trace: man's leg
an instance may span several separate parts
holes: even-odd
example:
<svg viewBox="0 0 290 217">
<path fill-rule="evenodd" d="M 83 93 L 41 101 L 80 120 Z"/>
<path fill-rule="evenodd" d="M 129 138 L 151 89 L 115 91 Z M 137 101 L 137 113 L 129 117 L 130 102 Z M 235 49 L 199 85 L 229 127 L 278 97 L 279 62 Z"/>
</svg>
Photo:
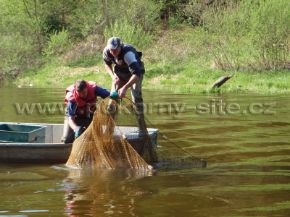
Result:
<svg viewBox="0 0 290 217">
<path fill-rule="evenodd" d="M 126 80 L 123 79 L 121 75 L 122 75 L 122 69 L 121 71 L 120 67 L 115 66 L 114 69 L 115 74 L 116 74 L 119 79 L 119 83 L 117 84 L 116 85 L 113 81 L 112 84 L 111 91 L 114 91 L 119 92 L 117 91 L 127 83 Z M 120 99 L 114 100 L 110 99 L 108 105 L 108 110 L 110 113 L 111 117 L 115 120 L 116 115 L 118 111 L 118 106 L 116 106 L 116 103 L 120 103 Z"/>
<path fill-rule="evenodd" d="M 63 135 L 61 141 L 65 143 L 73 143 L 75 139 L 75 134 L 73 130 L 69 125 L 68 117 L 66 116 L 65 116 L 63 132 Z M 78 126 L 81 126 L 81 133 L 82 133 L 87 129 L 90 124 L 92 120 L 92 116 L 91 118 L 76 118 L 75 121 Z"/>
<path fill-rule="evenodd" d="M 66 115 L 64 121 L 63 135 L 61 141 L 61 142 L 68 143 L 72 143 L 74 140 L 74 132 L 70 126 L 69 127 L 68 118 Z"/>
<path fill-rule="evenodd" d="M 139 80 L 133 85 L 132 84 L 131 91 L 132 100 L 134 103 L 134 108 L 137 120 L 139 131 L 139 135 L 142 139 L 144 142 L 142 149 L 141 147 L 141 152 L 140 154 L 144 156 L 144 154 L 146 155 L 148 154 L 147 158 L 149 158 L 146 160 L 150 162 L 148 163 L 154 163 L 158 161 L 156 152 L 155 151 L 152 145 L 151 139 L 148 133 L 144 115 L 144 107 L 142 93 L 142 87 L 143 75 L 141 75 Z"/>
<path fill-rule="evenodd" d="M 117 85 L 116 86 L 113 82 L 112 85 L 111 90 L 113 90 L 117 91 L 121 88 L 127 83 L 131 76 L 130 72 L 128 70 L 124 69 L 123 69 L 117 65 L 115 65 L 114 70 L 115 76 L 116 74 L 119 79 L 119 84 Z"/>
<path fill-rule="evenodd" d="M 90 118 L 84 117 L 76 119 L 76 123 L 78 126 L 82 126 L 80 127 L 84 130 L 83 131 L 88 128 L 88 127 L 92 121 L 93 117 L 93 115 L 91 115 Z"/>
<path fill-rule="evenodd" d="M 146 130 L 146 125 L 144 119 L 144 109 L 142 93 L 142 87 L 143 75 L 141 75 L 139 79 L 136 83 L 132 85 L 131 90 L 132 102 L 133 100 L 134 105 L 133 105 L 135 112 L 140 132 L 140 136 L 144 137 L 144 133 L 146 133 L 145 128 Z"/>
</svg>

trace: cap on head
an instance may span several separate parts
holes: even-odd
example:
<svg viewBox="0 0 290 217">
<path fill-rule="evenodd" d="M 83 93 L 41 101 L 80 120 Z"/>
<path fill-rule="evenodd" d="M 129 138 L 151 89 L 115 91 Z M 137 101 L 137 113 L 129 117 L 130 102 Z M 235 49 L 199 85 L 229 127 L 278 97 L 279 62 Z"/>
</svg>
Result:
<svg viewBox="0 0 290 217">
<path fill-rule="evenodd" d="M 122 43 L 120 38 L 116 37 L 112 37 L 108 39 L 107 43 L 107 47 L 112 50 L 114 50 L 120 47 Z"/>
<path fill-rule="evenodd" d="M 87 86 L 87 84 L 85 80 L 77 80 L 75 83 L 75 89 L 79 92 L 83 91 Z"/>
</svg>

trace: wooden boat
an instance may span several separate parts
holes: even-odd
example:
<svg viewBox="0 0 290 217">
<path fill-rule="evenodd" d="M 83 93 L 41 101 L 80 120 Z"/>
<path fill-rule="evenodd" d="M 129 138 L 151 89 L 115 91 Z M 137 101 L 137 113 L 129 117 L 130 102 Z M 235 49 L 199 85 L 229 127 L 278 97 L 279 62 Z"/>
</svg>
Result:
<svg viewBox="0 0 290 217">
<path fill-rule="evenodd" d="M 0 162 L 19 163 L 62 163 L 66 162 L 71 152 L 72 144 L 65 144 L 61 142 L 61 138 L 63 133 L 63 124 L 53 124 L 31 123 L 22 123 L 0 122 L 0 157 Z M 119 126 L 115 131 L 114 137 L 117 141 L 121 136 L 121 135 L 125 135 L 127 139 L 134 148 L 138 151 L 138 145 L 142 141 L 138 134 L 138 128 L 136 127 Z M 7 141 L 7 134 L 11 133 L 7 127 L 11 125 L 13 125 L 14 129 L 21 129 L 27 127 L 31 130 L 29 133 L 29 142 L 23 142 Z M 153 128 L 148 128 L 148 132 L 151 139 L 153 145 L 157 146 L 157 140 L 158 130 Z M 20 132 L 14 131 L 15 137 L 19 137 L 28 132 Z M 1 127 L 3 125 L 4 131 Z"/>
</svg>

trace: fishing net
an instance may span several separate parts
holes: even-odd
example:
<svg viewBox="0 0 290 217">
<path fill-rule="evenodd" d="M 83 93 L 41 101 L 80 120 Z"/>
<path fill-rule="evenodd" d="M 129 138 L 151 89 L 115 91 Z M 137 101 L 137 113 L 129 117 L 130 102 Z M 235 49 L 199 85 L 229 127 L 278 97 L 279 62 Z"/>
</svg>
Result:
<svg viewBox="0 0 290 217">
<path fill-rule="evenodd" d="M 87 167 L 113 169 L 120 168 L 130 168 L 140 170 L 150 170 L 153 168 L 149 165 L 157 161 L 157 156 L 145 123 L 141 124 L 135 123 L 138 121 L 132 121 L 132 117 L 136 116 L 134 106 L 121 106 L 117 101 L 110 99 L 104 99 L 99 105 L 94 115 L 92 122 L 83 134 L 74 141 L 71 153 L 66 165 L 70 167 L 81 168 Z M 117 113 L 124 113 L 126 117 L 119 120 Z"/>
<path fill-rule="evenodd" d="M 154 164 L 155 168 L 158 168 L 164 170 L 170 170 L 200 168 L 206 168 L 207 166 L 207 161 L 203 159 L 194 156 L 189 152 L 185 151 L 185 149 L 181 147 L 177 147 L 175 143 L 166 136 L 161 133 L 160 134 L 161 138 L 158 143 L 159 143 L 158 150 L 158 163 Z"/>
<path fill-rule="evenodd" d="M 175 139 L 175 140 L 162 133 L 161 131 L 158 131 L 158 149 L 156 144 L 153 145 L 150 141 L 149 134 L 151 138 L 150 130 L 158 128 L 148 119 L 144 115 L 140 120 L 146 120 L 138 124 L 141 129 L 136 129 L 143 131 L 146 138 L 143 145 L 140 146 L 136 145 L 135 148 L 140 153 L 144 153 L 141 155 L 146 159 L 150 159 L 156 169 L 168 170 L 185 169 L 199 168 L 203 168 L 207 167 L 207 161 L 203 159 L 194 156 L 190 151 L 185 149 L 181 146 L 180 142 L 175 142 L 176 138 L 177 140 L 182 139 L 182 132 L 179 132 Z M 127 125 L 134 122 L 134 115 L 129 115 L 134 113 L 136 117 L 134 103 L 129 98 L 125 98 L 120 105 L 121 111 L 117 114 L 119 114 L 118 122 L 122 125 Z M 143 152 L 137 149 L 143 147 L 144 148 Z M 171 128 L 170 132 L 175 132 L 175 130 Z M 146 123 L 150 127 L 151 128 L 147 128 Z M 156 119 L 160 121 L 157 115 Z M 157 159 L 157 154 L 158 156 L 158 162 Z"/>
</svg>

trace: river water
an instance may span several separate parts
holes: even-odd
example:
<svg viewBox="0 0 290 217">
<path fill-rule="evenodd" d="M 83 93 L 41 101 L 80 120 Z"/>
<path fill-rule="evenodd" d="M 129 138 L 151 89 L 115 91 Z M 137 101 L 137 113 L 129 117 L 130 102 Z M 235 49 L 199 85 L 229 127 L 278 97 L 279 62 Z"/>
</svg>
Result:
<svg viewBox="0 0 290 217">
<path fill-rule="evenodd" d="M 173 142 L 196 157 L 206 159 L 208 163 L 206 168 L 185 167 L 160 169 L 153 174 L 137 174 L 130 171 L 87 171 L 67 170 L 64 165 L 32 165 L 18 164 L 12 165 L 0 164 L 0 217 L 7 216 L 29 217 L 54 216 L 127 216 L 144 216 L 165 217 L 174 216 L 219 217 L 290 216 L 290 144 L 289 140 L 290 126 L 290 97 L 282 95 L 277 96 L 212 94 L 208 95 L 182 95 L 145 91 L 146 115 L 150 122 L 149 126 L 155 126 Z M 62 106 L 64 92 L 60 89 L 0 89 L 0 121 L 27 122 L 44 122 L 61 123 L 63 119 L 63 112 L 58 107 Z M 180 150 L 167 141 L 159 139 L 160 148 L 171 150 L 172 156 Z M 44 111 L 42 106 L 46 104 L 50 106 L 56 106 L 55 111 Z M 29 112 L 25 112 L 23 105 L 30 107 Z"/>
</svg>

